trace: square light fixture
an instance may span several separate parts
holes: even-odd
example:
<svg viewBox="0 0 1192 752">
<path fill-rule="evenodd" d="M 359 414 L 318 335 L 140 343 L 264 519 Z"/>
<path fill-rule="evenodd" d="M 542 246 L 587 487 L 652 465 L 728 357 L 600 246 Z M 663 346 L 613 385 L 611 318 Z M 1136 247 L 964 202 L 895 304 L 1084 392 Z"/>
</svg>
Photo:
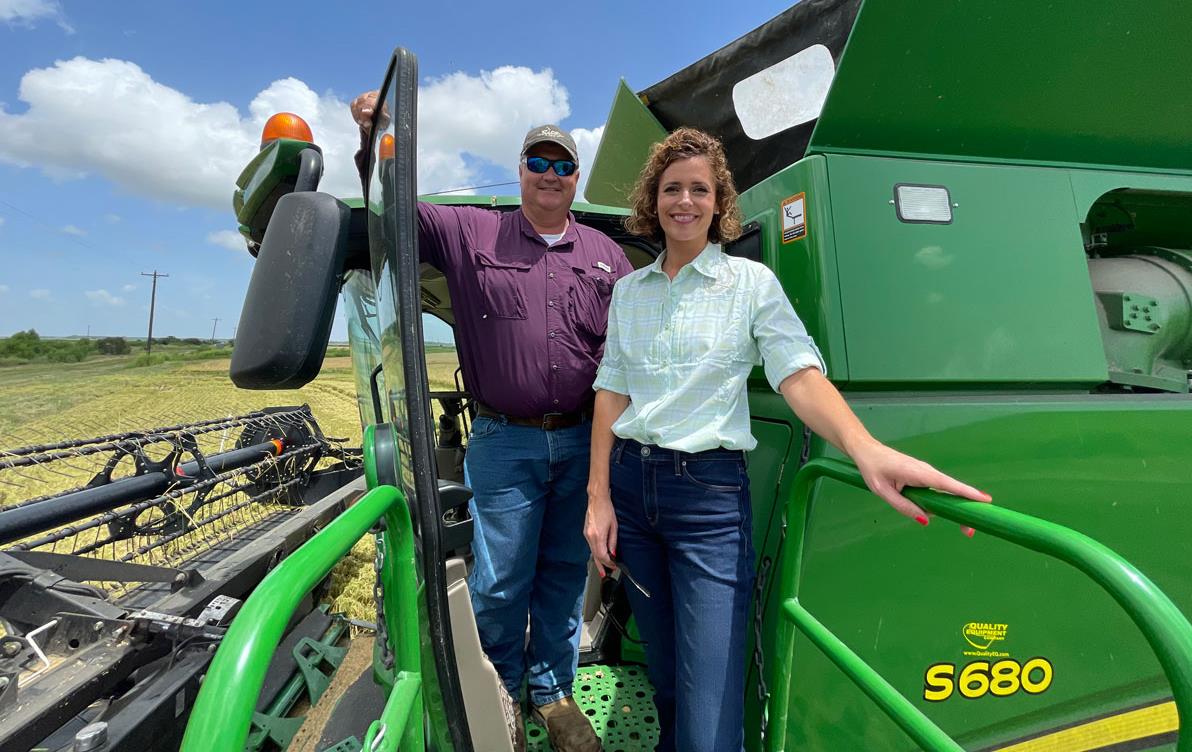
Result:
<svg viewBox="0 0 1192 752">
<path fill-rule="evenodd" d="M 952 204 L 947 187 L 935 185 L 896 184 L 894 189 L 896 211 L 899 220 L 905 223 L 949 224 L 953 221 Z"/>
</svg>

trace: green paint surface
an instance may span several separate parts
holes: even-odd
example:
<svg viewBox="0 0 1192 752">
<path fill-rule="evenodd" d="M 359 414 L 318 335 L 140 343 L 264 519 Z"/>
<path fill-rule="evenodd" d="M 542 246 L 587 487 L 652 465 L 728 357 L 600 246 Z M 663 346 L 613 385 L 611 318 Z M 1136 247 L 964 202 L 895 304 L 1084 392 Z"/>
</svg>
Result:
<svg viewBox="0 0 1192 752">
<path fill-rule="evenodd" d="M 1192 90 L 1187 83 L 1192 17 L 1183 3 L 1169 1 L 1140 4 L 1129 2 L 1044 3 L 1015 0 L 989 3 L 931 0 L 915 4 L 913 11 L 896 0 L 867 0 L 858 16 L 810 145 L 809 153 L 860 151 L 871 154 L 942 155 L 985 161 L 1087 164 L 1192 171 Z"/>
<path fill-rule="evenodd" d="M 893 512 L 873 495 L 840 484 L 823 482 L 815 492 L 805 520 L 791 520 L 784 540 L 785 555 L 802 544 L 799 600 L 814 616 L 967 749 L 979 749 L 1171 695 L 1152 650 L 1127 615 L 1095 584 L 1075 569 L 988 536 L 963 537 L 955 524 L 937 518 L 925 530 Z M 990 492 L 999 505 L 1072 528 L 1113 549 L 1153 581 L 1185 613 L 1192 611 L 1192 591 L 1181 541 L 1192 535 L 1192 516 L 1187 515 L 1187 462 L 1182 439 L 1192 421 L 1192 400 L 1179 396 L 1042 395 L 900 396 L 852 395 L 851 406 L 878 438 Z M 765 587 L 763 645 L 768 667 L 794 675 L 786 749 L 914 749 L 908 738 L 805 638 L 798 638 L 789 664 L 775 653 L 774 636 L 782 594 L 771 580 Z M 1044 693 L 924 702 L 924 674 L 930 664 L 981 660 L 961 634 L 969 622 L 1005 623 L 1009 626 L 997 649 L 1020 662 L 1042 655 L 1054 666 L 1054 682 Z M 760 391 L 752 399 L 753 413 L 778 421 L 790 414 L 780 400 Z M 756 741 L 758 704 L 750 691 L 748 737 Z M 771 529 L 760 557 L 776 557 L 780 536 Z M 780 499 L 790 493 L 792 470 L 784 471 Z M 811 456 L 841 456 L 817 443 Z M 750 662 L 751 686 L 758 675 Z"/>
</svg>

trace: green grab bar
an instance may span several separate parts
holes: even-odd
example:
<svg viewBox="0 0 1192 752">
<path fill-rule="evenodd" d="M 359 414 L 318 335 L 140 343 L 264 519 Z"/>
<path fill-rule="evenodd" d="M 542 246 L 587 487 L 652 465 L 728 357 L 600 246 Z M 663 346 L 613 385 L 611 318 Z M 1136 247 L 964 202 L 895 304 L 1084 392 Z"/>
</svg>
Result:
<svg viewBox="0 0 1192 752">
<path fill-rule="evenodd" d="M 913 739 L 924 749 L 942 752 L 964 752 L 962 748 L 897 690 L 796 601 L 792 598 L 783 602 L 784 615 L 795 623 L 821 651 Z"/>
<path fill-rule="evenodd" d="M 392 691 L 382 712 L 382 717 L 371 724 L 367 732 L 362 749 L 372 752 L 396 752 L 398 746 L 404 739 L 407 730 L 413 730 L 409 723 L 412 716 L 412 711 L 421 690 L 421 674 L 402 671 L 397 674 Z"/>
<path fill-rule="evenodd" d="M 1110 548 L 1072 529 L 996 505 L 965 500 L 931 490 L 907 488 L 903 494 L 930 513 L 1065 562 L 1082 571 L 1107 592 L 1132 619 L 1153 650 L 1170 684 L 1180 720 L 1192 716 L 1192 625 L 1170 599 L 1144 575 Z M 795 621 L 797 599 L 792 597 L 783 600 L 784 617 L 777 626 L 776 659 L 771 670 L 770 725 L 766 749 L 777 752 L 785 749 L 795 628 L 807 624 L 806 620 Z M 867 491 L 866 483 L 854 465 L 839 460 L 820 458 L 808 462 L 798 473 L 786 509 L 787 521 L 809 500 L 812 485 L 822 478 L 830 478 Z M 801 539 L 796 546 L 783 552 L 779 593 L 795 593 L 801 564 Z M 1192 752 L 1192 733 L 1179 735 L 1177 752 Z M 849 675 L 868 694 L 878 689 L 862 685 L 867 678 Z M 914 719 L 889 716 L 903 728 Z M 828 655 L 838 666 L 848 655 Z M 778 665 L 787 666 L 785 677 L 779 675 Z M 897 709 L 882 707 L 888 714 L 901 712 Z"/>
<path fill-rule="evenodd" d="M 234 619 L 214 657 L 199 692 L 180 748 L 181 752 L 242 752 L 249 732 L 253 713 L 270 661 L 298 604 L 377 521 L 384 517 L 387 530 L 384 543 L 385 567 L 404 568 L 407 575 L 399 578 L 394 592 L 386 591 L 386 616 L 391 640 L 396 642 L 397 668 L 407 674 L 398 701 L 409 705 L 406 716 L 422 717 L 418 651 L 417 607 L 410 593 L 415 593 L 413 537 L 409 513 L 403 494 L 393 486 L 379 486 L 372 489 L 289 556 L 261 581 Z M 421 721 L 412 725 L 419 740 L 420 749 Z M 391 712 L 395 724 L 401 713 Z M 401 738 L 396 728 L 392 737 Z M 408 680 L 412 673 L 418 681 Z"/>
</svg>

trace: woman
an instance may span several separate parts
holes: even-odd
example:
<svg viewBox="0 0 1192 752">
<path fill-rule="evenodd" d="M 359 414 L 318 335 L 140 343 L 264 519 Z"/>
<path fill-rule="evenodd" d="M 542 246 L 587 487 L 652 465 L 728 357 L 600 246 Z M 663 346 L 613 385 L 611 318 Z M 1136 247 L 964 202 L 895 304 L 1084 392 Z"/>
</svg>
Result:
<svg viewBox="0 0 1192 752">
<path fill-rule="evenodd" d="M 753 365 L 764 362 L 767 379 L 804 423 L 855 461 L 870 488 L 898 512 L 927 526 L 928 514 L 899 493 L 904 486 L 930 487 L 982 502 L 989 496 L 875 440 L 824 375 L 823 361 L 772 272 L 761 264 L 725 255 L 718 245 L 740 236 L 740 210 L 722 146 L 713 136 L 683 127 L 654 147 L 633 191 L 629 231 L 665 242 L 661 258 L 620 280 L 614 288 L 605 353 L 597 375 L 585 534 L 601 573 L 623 563 L 641 587 L 627 590 L 645 644 L 660 722 L 660 750 L 723 752 L 742 749 L 746 621 L 754 575 L 749 496 L 743 453 L 757 445 L 750 431 L 746 380 Z"/>
</svg>

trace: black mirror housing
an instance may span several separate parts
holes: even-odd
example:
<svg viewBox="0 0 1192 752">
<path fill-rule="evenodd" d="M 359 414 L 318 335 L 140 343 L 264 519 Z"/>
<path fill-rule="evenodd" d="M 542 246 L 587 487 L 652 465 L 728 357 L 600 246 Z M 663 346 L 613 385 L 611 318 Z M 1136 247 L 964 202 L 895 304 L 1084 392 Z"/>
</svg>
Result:
<svg viewBox="0 0 1192 752">
<path fill-rule="evenodd" d="M 314 191 L 287 194 L 279 199 L 263 239 L 240 318 L 230 370 L 231 380 L 242 389 L 297 389 L 318 375 L 326 350 L 348 251 L 350 208 L 332 196 Z"/>
</svg>

